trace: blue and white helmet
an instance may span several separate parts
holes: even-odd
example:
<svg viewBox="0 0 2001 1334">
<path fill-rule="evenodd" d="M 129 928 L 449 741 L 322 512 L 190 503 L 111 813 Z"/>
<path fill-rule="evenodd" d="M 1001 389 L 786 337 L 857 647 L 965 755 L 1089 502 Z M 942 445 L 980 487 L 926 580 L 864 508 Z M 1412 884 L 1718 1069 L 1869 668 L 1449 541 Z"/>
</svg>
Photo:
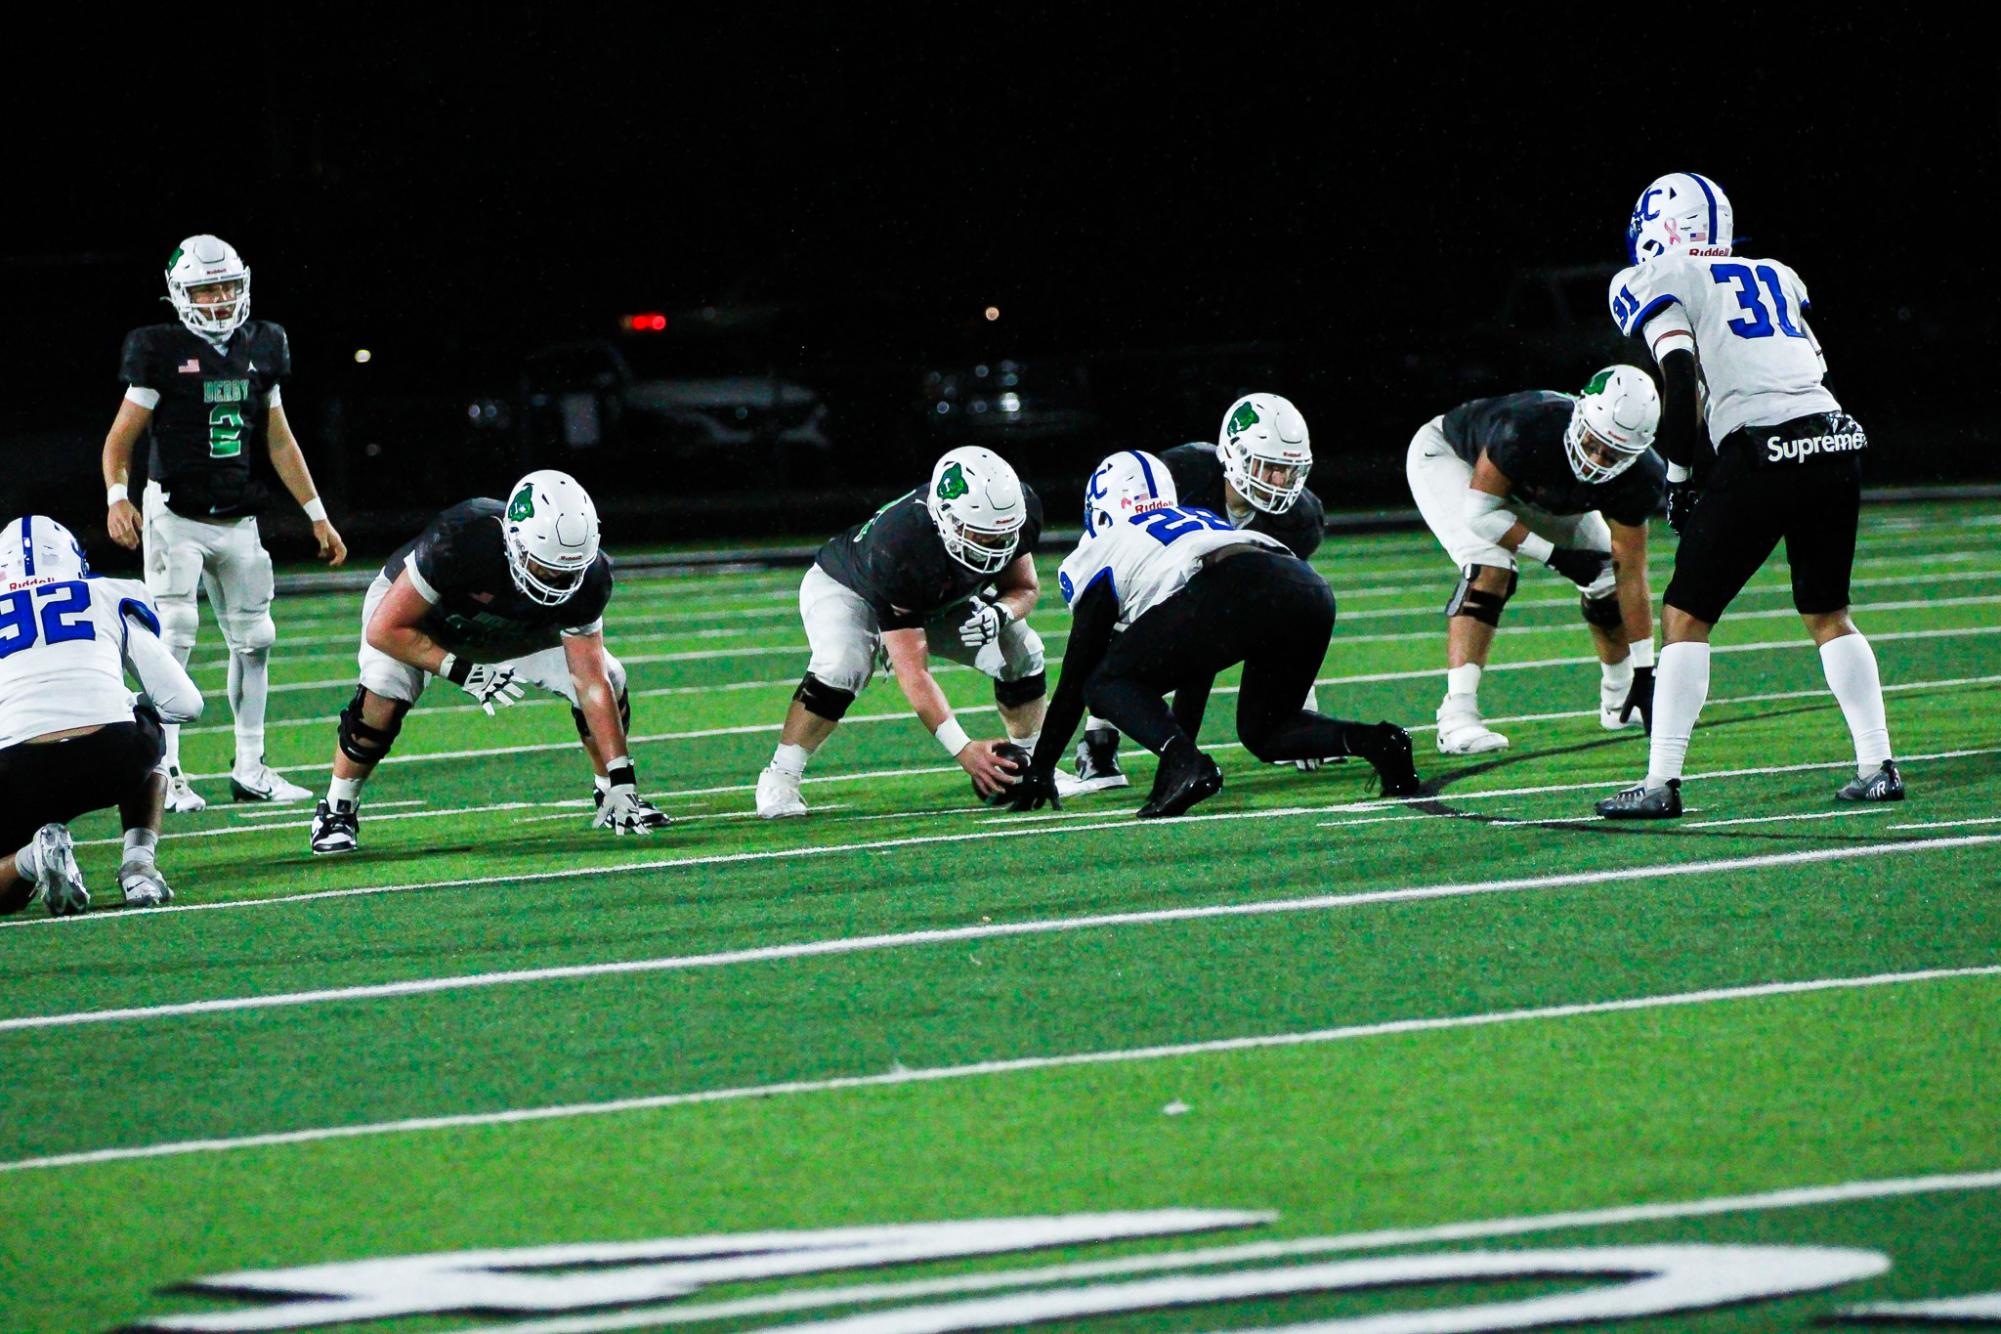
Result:
<svg viewBox="0 0 2001 1334">
<path fill-rule="evenodd" d="M 0 587 L 11 587 L 33 582 L 76 580 L 89 576 L 87 556 L 80 543 L 64 525 L 44 515 L 25 515 L 14 520 L 0 531 Z"/>
<path fill-rule="evenodd" d="M 1656 179 L 1640 197 L 1633 210 L 1627 230 L 1628 263 L 1640 264 L 1674 251 L 1696 248 L 1712 249 L 1728 254 L 1734 238 L 1733 208 L 1721 187 L 1706 177 L 1691 173 L 1674 173 Z"/>
<path fill-rule="evenodd" d="M 1178 493 L 1172 475 L 1160 457 L 1141 451 L 1122 451 L 1105 458 L 1093 472 L 1087 484 L 1084 502 L 1084 531 L 1093 538 L 1127 518 L 1178 504 Z"/>
</svg>

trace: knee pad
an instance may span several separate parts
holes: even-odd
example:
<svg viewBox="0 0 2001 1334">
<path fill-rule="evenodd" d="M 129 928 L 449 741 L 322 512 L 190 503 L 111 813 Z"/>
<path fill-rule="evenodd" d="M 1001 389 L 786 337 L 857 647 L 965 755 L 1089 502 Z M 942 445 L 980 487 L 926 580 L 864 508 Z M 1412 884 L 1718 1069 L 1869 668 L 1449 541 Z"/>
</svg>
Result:
<svg viewBox="0 0 2001 1334">
<path fill-rule="evenodd" d="M 268 612 L 253 617 L 233 614 L 221 620 L 221 626 L 226 642 L 232 651 L 242 653 L 270 649 L 275 643 L 276 635 L 275 624 Z"/>
<path fill-rule="evenodd" d="M 994 683 L 994 698 L 999 705 L 1009 708 L 1021 707 L 1043 697 L 1047 693 L 1046 672 L 1039 670 L 1033 674 L 1011 681 L 998 679 Z"/>
<path fill-rule="evenodd" d="M 617 698 L 617 705 L 621 727 L 629 736 L 631 725 L 631 711 L 629 693 L 620 688 Z M 579 707 L 572 705 L 571 710 L 573 719 L 581 739 L 587 743 L 592 739 L 585 713 Z"/>
<path fill-rule="evenodd" d="M 1591 626 L 1609 630 L 1620 628 L 1623 622 L 1622 613 L 1616 592 L 1609 595 L 1595 598 L 1587 594 L 1580 597 L 1580 609 L 1583 620 Z"/>
<path fill-rule="evenodd" d="M 1461 580 L 1447 604 L 1445 614 L 1448 618 L 1464 615 L 1490 626 L 1498 626 L 1503 607 L 1513 595 L 1518 584 L 1518 572 L 1510 569 L 1506 587 L 1497 594 L 1473 587 L 1481 569 L 1492 568 L 1475 564 L 1464 567 Z"/>
<path fill-rule="evenodd" d="M 795 691 L 793 698 L 802 703 L 808 712 L 825 720 L 837 722 L 844 716 L 856 698 L 855 692 L 826 684 L 809 672 Z"/>
<path fill-rule="evenodd" d="M 339 715 L 338 746 L 343 755 L 357 763 L 373 765 L 386 757 L 398 734 L 410 705 L 401 701 L 390 701 L 394 710 L 390 725 L 381 729 L 366 722 L 362 715 L 365 687 L 357 687 L 355 694 Z"/>
<path fill-rule="evenodd" d="M 166 597 L 155 598 L 154 607 L 158 615 L 161 641 L 178 658 L 185 661 L 196 641 L 199 618 L 194 598 Z"/>
</svg>

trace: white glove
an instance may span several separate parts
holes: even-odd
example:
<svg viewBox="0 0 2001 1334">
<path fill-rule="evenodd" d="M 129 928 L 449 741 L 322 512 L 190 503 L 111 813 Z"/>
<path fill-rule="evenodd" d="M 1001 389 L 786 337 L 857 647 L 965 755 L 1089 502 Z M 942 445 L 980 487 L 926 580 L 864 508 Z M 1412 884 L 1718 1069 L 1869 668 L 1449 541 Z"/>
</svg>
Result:
<svg viewBox="0 0 2001 1334">
<path fill-rule="evenodd" d="M 523 696 L 523 687 L 514 682 L 514 668 L 507 665 L 477 664 L 457 655 L 447 654 L 439 674 L 465 690 L 491 717 L 498 707 L 510 706 Z"/>
<path fill-rule="evenodd" d="M 593 822 L 593 827 L 610 827 L 617 835 L 642 834 L 668 827 L 671 822 L 668 816 L 638 796 L 636 785 L 620 784 L 610 787 Z"/>
<path fill-rule="evenodd" d="M 1308 759 L 1297 759 L 1291 762 L 1298 772 L 1315 772 L 1323 766 L 1324 760 L 1320 758 L 1310 758 Z"/>
<path fill-rule="evenodd" d="M 1003 605 L 975 598 L 969 618 L 958 628 L 962 643 L 969 648 L 979 648 L 995 640 L 1005 626 L 1013 620 L 1012 614 Z"/>
</svg>

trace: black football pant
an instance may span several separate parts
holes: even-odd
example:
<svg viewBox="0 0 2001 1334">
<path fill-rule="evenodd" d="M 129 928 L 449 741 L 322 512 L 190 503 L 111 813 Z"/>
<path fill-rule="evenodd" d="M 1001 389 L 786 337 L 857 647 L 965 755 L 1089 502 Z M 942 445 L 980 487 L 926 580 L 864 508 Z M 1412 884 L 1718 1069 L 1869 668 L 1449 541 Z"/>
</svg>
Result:
<svg viewBox="0 0 2001 1334">
<path fill-rule="evenodd" d="M 1237 712 L 1237 734 L 1254 756 L 1265 761 L 1322 758 L 1350 753 L 1345 734 L 1352 725 L 1300 707 L 1323 661 L 1335 622 L 1335 600 L 1325 581 L 1307 564 L 1287 554 L 1257 549 L 1233 553 L 1203 569 L 1178 593 L 1142 614 L 1113 644 L 1086 687 L 1090 710 L 1157 754 L 1200 727 L 1185 709 L 1179 722 L 1162 696 L 1180 690 L 1206 697 L 1210 681 L 1221 669 L 1244 663 Z"/>
<path fill-rule="evenodd" d="M 0 750 L 0 857 L 12 853 L 27 842 L 44 823 L 68 823 L 86 812 L 119 805 L 139 791 L 164 753 L 164 735 L 157 715 L 149 708 L 139 708 L 132 722 L 106 725 L 92 733 L 47 743 L 22 743 Z M 27 903 L 33 887 L 25 882 L 0 903 L 0 914 L 14 912 Z"/>
</svg>

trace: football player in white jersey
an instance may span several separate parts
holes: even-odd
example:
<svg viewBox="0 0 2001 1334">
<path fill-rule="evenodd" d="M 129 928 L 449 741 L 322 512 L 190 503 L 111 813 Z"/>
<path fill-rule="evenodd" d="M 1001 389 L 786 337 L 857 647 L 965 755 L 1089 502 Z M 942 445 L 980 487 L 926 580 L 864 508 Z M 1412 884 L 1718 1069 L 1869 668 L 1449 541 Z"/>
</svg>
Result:
<svg viewBox="0 0 2001 1334">
<path fill-rule="evenodd" d="M 118 877 L 128 907 L 168 902 L 172 893 L 156 868 L 155 855 L 166 783 L 162 721 L 189 722 L 201 712 L 202 698 L 176 659 L 159 640 L 159 621 L 136 582 L 91 577 L 82 548 L 64 526 L 44 516 L 29 514 L 0 529 L 0 850 L 0 914 L 13 912 L 41 897 L 52 916 L 82 913 L 91 900 L 74 857 L 67 822 L 88 811 L 117 805 L 125 823 L 124 855 Z M 125 682 L 128 671 L 140 681 L 144 693 L 136 700 Z"/>
<path fill-rule="evenodd" d="M 270 651 L 275 639 L 272 562 L 261 542 L 257 519 L 267 495 L 252 466 L 252 454 L 263 448 L 287 491 L 312 523 L 320 557 L 337 567 L 345 560 L 346 547 L 327 515 L 282 403 L 282 382 L 292 374 L 289 340 L 281 324 L 250 319 L 250 270 L 233 247 L 211 234 L 184 238 L 168 258 L 164 284 L 178 320 L 134 329 L 125 340 L 119 373 L 126 393 L 102 446 L 109 536 L 125 548 L 144 548 L 145 582 L 161 617 L 164 640 L 184 665 L 195 644 L 198 624 L 197 589 L 204 588 L 229 652 L 227 692 L 234 722 L 235 756 L 229 788 L 237 801 L 303 801 L 312 794 L 267 766 L 263 753 Z M 179 772 L 178 726 L 168 725 L 169 810 L 192 813 L 207 804 Z M 149 442 L 142 514 L 129 493 L 129 463 L 140 440 Z"/>
<path fill-rule="evenodd" d="M 1420 792 L 1408 733 L 1392 723 L 1367 725 L 1337 720 L 1300 706 L 1325 655 L 1335 620 L 1334 598 L 1323 579 L 1281 541 L 1262 532 L 1236 530 L 1214 511 L 1178 506 L 1174 479 L 1162 459 L 1132 450 L 1108 457 L 1097 467 L 1085 491 L 1085 536 L 1059 569 L 1059 587 L 1074 619 L 1061 677 L 1029 769 L 1014 793 L 1013 809 L 1027 811 L 1057 800 L 1054 772 L 1086 707 L 1161 757 L 1154 787 L 1140 818 L 1176 816 L 1222 788 L 1222 770 L 1194 742 L 1213 677 L 1227 666 L 1243 663 L 1237 714 L 1238 735 L 1254 756 L 1266 762 L 1355 754 L 1375 766 L 1387 795 L 1406 796 Z M 1162 697 L 1177 694 L 1172 711 Z"/>
<path fill-rule="evenodd" d="M 1733 254 L 1734 217 L 1726 194 L 1705 176 L 1681 173 L 1660 177 L 1643 192 L 1628 222 L 1628 266 L 1610 283 L 1611 312 L 1622 333 L 1641 338 L 1661 367 L 1666 392 L 1658 447 L 1669 466 L 1669 520 L 1681 536 L 1672 579 L 1665 593 L 1648 773 L 1642 782 L 1596 804 L 1608 818 L 1671 818 L 1681 815 L 1680 783 L 1689 739 L 1709 688 L 1709 634 L 1726 609 L 1783 538 L 1791 571 L 1793 602 L 1819 649 L 1824 673 L 1852 734 L 1857 772 L 1835 795 L 1845 801 L 1901 801 L 1906 789 L 1892 757 L 1877 661 L 1848 613 L 1865 433 L 1824 386 L 1825 358 L 1806 320 L 1811 298 L 1799 276 L 1782 262 Z M 1706 439 L 1697 399 L 1707 385 Z"/>
</svg>

